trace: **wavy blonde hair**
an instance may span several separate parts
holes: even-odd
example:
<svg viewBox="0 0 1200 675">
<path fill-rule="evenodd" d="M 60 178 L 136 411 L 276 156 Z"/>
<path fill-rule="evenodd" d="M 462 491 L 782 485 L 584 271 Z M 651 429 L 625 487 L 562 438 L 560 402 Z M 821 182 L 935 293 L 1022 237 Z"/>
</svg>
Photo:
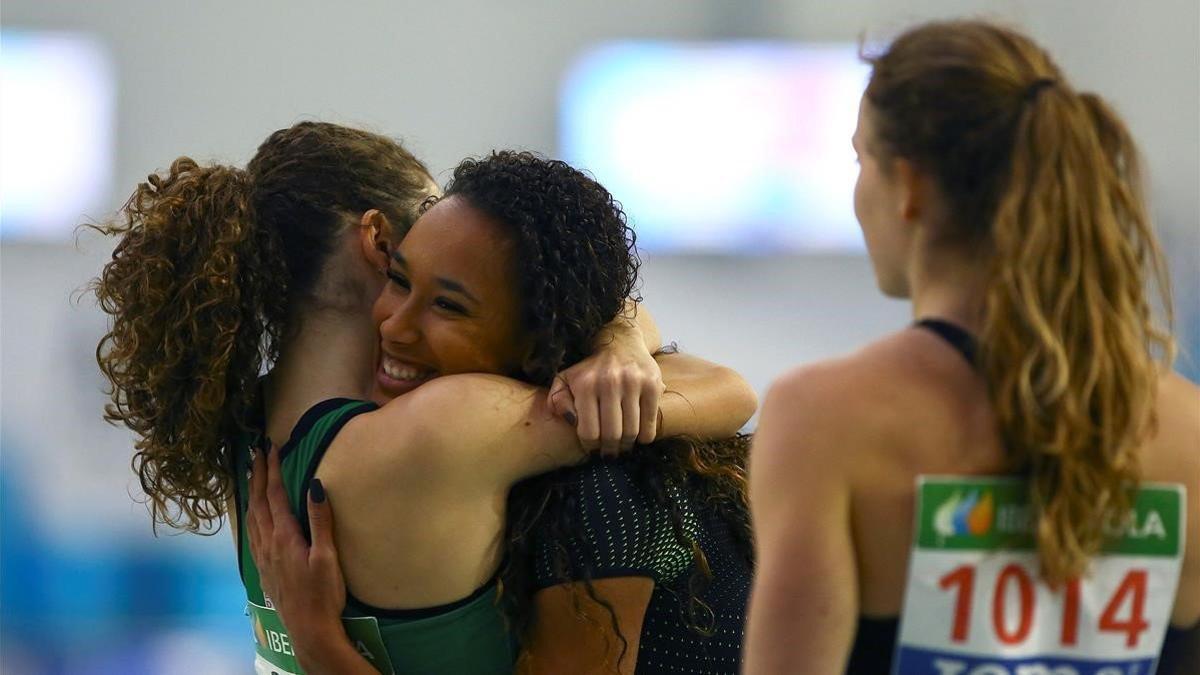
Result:
<svg viewBox="0 0 1200 675">
<path fill-rule="evenodd" d="M 937 179 L 950 205 L 957 236 L 991 254 L 991 279 L 986 293 L 979 365 L 987 382 L 999 429 L 1014 470 L 1026 473 L 1037 518 L 1036 536 L 1043 577 L 1056 583 L 1085 573 L 1089 560 L 1103 547 L 1107 529 L 1124 521 L 1131 507 L 1131 490 L 1140 479 L 1138 452 L 1153 430 L 1157 382 L 1174 357 L 1169 279 L 1143 199 L 1138 152 L 1124 124 L 1098 95 L 1074 91 L 1045 51 L 1018 32 L 981 21 L 926 23 L 901 35 L 880 55 L 865 58 L 874 67 L 866 95 L 884 155 L 905 158 Z M 1165 329 L 1156 322 L 1152 282 L 1166 317 Z"/>
</svg>

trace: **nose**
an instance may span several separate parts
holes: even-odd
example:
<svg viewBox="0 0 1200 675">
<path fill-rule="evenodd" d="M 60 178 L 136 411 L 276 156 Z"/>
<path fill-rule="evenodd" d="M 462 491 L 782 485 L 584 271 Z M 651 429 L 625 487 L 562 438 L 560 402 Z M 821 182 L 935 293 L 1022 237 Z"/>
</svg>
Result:
<svg viewBox="0 0 1200 675">
<path fill-rule="evenodd" d="M 410 297 L 386 318 L 380 325 L 380 336 L 386 342 L 409 345 L 417 343 L 420 339 L 421 334 L 419 320 L 419 307 Z"/>
</svg>

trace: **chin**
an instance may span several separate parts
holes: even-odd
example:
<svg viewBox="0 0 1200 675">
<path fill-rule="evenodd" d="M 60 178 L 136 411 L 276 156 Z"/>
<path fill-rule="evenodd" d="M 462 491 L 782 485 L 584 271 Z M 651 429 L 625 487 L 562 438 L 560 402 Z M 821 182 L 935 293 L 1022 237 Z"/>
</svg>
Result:
<svg viewBox="0 0 1200 675">
<path fill-rule="evenodd" d="M 879 289 L 884 296 L 893 299 L 909 299 L 910 295 L 909 290 L 906 285 L 900 284 L 887 284 L 880 280 L 878 284 Z"/>
<path fill-rule="evenodd" d="M 906 279 L 903 274 L 892 274 L 875 266 L 874 271 L 878 290 L 886 297 L 896 299 L 906 299 L 910 297 L 910 290 Z"/>
</svg>

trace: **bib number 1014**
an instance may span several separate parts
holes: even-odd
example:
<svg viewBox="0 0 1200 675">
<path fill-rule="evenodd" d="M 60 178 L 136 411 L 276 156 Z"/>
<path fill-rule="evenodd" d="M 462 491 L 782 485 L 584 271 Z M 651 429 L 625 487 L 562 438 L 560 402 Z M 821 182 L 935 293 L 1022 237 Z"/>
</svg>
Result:
<svg viewBox="0 0 1200 675">
<path fill-rule="evenodd" d="M 1031 635 L 1039 590 L 1062 594 L 1062 607 L 1059 640 L 1062 647 L 1072 647 L 1078 644 L 1080 625 L 1080 581 L 1074 578 L 1055 591 L 1035 581 L 1021 565 L 1009 564 L 1001 569 L 991 590 L 991 629 L 999 643 L 1014 646 L 1022 644 Z M 1136 648 L 1142 635 L 1150 626 L 1146 618 L 1147 570 L 1134 568 L 1129 570 L 1106 602 L 1096 628 L 1097 632 L 1122 633 L 1126 648 Z M 943 575 L 938 582 L 940 588 L 955 595 L 953 620 L 950 637 L 954 643 L 968 642 L 972 630 L 981 629 L 971 624 L 977 574 L 976 565 L 962 565 Z"/>
</svg>

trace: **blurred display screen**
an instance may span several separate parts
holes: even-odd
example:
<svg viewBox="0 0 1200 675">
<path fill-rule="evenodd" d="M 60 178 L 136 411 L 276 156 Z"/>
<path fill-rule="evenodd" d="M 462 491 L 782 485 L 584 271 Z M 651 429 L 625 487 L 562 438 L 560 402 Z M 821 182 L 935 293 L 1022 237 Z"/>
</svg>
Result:
<svg viewBox="0 0 1200 675">
<path fill-rule="evenodd" d="M 69 239 L 77 225 L 85 220 L 89 210 L 103 207 L 109 191 L 113 165 L 115 78 L 107 53 L 95 39 L 83 34 L 4 30 L 0 36 L 0 149 L 0 235 L 7 239 Z"/>
<path fill-rule="evenodd" d="M 593 174 L 623 205 L 638 234 L 639 247 L 651 252 L 766 253 L 781 251 L 860 251 L 864 248 L 851 203 L 857 170 L 850 140 L 856 125 L 858 103 L 869 73 L 853 45 L 799 45 L 779 43 L 632 43 L 602 45 L 584 54 L 568 72 L 561 95 L 560 148 L 563 159 Z"/>
</svg>

